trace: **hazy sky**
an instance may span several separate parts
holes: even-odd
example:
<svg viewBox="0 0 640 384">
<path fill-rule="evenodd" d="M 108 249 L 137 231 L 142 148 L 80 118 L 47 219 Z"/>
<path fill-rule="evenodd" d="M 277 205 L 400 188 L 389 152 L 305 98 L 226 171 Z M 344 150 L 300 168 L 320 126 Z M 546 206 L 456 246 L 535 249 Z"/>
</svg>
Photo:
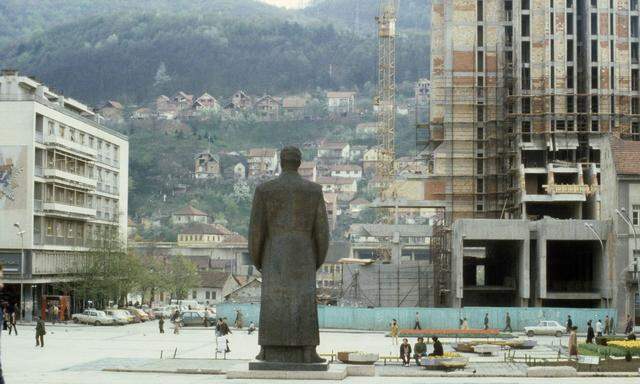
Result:
<svg viewBox="0 0 640 384">
<path fill-rule="evenodd" d="M 303 7 L 307 2 L 308 4 L 309 0 L 259 0 L 261 1 L 270 4 L 278 6 L 283 6 L 289 8 L 298 8 L 302 5 Z"/>
</svg>

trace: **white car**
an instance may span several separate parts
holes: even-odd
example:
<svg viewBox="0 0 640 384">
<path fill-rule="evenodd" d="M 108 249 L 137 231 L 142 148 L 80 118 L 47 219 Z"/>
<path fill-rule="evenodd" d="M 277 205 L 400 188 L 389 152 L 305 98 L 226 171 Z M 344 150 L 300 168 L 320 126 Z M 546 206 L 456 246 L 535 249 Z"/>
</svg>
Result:
<svg viewBox="0 0 640 384">
<path fill-rule="evenodd" d="M 129 323 L 130 321 L 130 315 L 125 314 L 125 311 L 114 309 L 110 309 L 104 311 L 107 316 L 112 317 L 115 321 L 115 323 L 121 325 L 125 325 Z"/>
<path fill-rule="evenodd" d="M 115 324 L 115 319 L 109 316 L 107 316 L 105 312 L 93 309 L 86 309 L 81 313 L 72 315 L 72 320 L 76 323 L 82 323 L 96 325 L 111 325 Z"/>
<path fill-rule="evenodd" d="M 561 325 L 556 321 L 539 321 L 538 325 L 525 327 L 524 329 L 527 336 L 531 337 L 535 335 L 554 335 L 557 337 L 561 337 L 567 328 Z"/>
</svg>

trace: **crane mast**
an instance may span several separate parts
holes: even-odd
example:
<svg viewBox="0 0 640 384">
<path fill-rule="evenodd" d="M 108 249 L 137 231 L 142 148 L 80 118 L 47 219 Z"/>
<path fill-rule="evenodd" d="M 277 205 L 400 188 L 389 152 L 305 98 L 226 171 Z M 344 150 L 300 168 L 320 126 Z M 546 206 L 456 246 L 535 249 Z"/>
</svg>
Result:
<svg viewBox="0 0 640 384">
<path fill-rule="evenodd" d="M 379 14 L 376 18 L 378 25 L 379 52 L 378 61 L 378 91 L 374 103 L 377 109 L 377 127 L 378 157 L 376 172 L 380 188 L 380 195 L 387 189 L 394 179 L 394 171 L 395 149 L 394 145 L 396 108 L 395 95 L 396 91 L 395 74 L 395 48 L 397 0 L 380 0 L 379 9 Z"/>
</svg>

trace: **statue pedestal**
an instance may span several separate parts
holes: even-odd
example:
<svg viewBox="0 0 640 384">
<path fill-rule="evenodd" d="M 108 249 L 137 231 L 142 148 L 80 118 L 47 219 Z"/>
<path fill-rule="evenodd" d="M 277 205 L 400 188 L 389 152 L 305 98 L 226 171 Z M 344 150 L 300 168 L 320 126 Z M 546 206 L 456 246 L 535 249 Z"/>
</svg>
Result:
<svg viewBox="0 0 640 384">
<path fill-rule="evenodd" d="M 280 362 L 272 362 L 256 360 L 249 362 L 249 370 L 252 371 L 327 371 L 329 367 L 329 363 L 302 363 Z"/>
<path fill-rule="evenodd" d="M 227 379 L 244 379 L 267 380 L 330 380 L 337 381 L 342 380 L 347 377 L 347 365 L 341 364 L 333 364 L 321 363 L 315 364 L 293 363 L 274 363 L 258 361 L 254 361 L 237 365 L 228 370 L 226 376 Z"/>
</svg>

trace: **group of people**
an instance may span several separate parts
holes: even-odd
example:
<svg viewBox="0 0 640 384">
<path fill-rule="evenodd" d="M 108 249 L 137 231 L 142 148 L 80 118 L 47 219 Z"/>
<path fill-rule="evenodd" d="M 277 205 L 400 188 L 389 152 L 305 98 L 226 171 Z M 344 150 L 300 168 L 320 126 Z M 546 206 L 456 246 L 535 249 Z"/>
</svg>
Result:
<svg viewBox="0 0 640 384">
<path fill-rule="evenodd" d="M 4 330 L 8 330 L 8 334 L 11 335 L 13 331 L 13 333 L 17 336 L 18 332 L 16 325 L 17 318 L 17 314 L 15 308 L 12 310 L 5 306 L 3 309 L 3 313 L 2 318 L 3 322 L 2 329 Z"/>
<path fill-rule="evenodd" d="M 587 321 L 587 325 L 586 344 L 592 344 L 595 338 L 607 335 L 615 334 L 615 325 L 614 320 L 607 315 L 604 320 L 604 325 L 600 319 L 598 319 L 595 324 L 595 329 L 592 320 Z M 569 315 L 566 322 L 566 328 L 569 335 L 568 349 L 570 357 L 577 357 L 578 353 L 578 342 L 577 335 L 578 327 L 574 325 L 571 316 Z M 633 331 L 634 325 L 633 319 L 631 316 L 627 315 L 624 332 L 629 340 L 635 340 L 636 337 Z"/>
<path fill-rule="evenodd" d="M 420 365 L 420 358 L 427 356 L 443 356 L 444 354 L 443 347 L 437 336 L 432 337 L 433 345 L 433 352 L 428 354 L 427 353 L 427 345 L 424 341 L 424 337 L 418 337 L 416 342 L 413 347 L 413 350 L 407 338 L 403 338 L 403 342 L 400 346 L 400 358 L 404 366 L 409 367 L 412 356 L 415 361 L 416 365 Z"/>
</svg>

